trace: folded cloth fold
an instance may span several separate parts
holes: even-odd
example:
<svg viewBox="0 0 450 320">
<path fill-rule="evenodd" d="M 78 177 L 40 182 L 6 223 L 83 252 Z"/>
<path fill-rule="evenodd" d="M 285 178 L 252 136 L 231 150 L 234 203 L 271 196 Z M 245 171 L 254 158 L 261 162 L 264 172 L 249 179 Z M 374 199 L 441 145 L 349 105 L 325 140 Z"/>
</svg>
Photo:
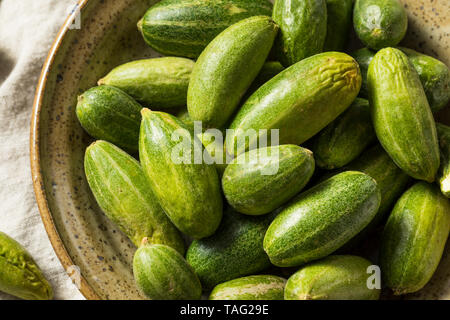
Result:
<svg viewBox="0 0 450 320">
<path fill-rule="evenodd" d="M 0 229 L 21 243 L 32 255 L 53 287 L 56 299 L 83 299 L 83 297 L 64 270 L 54 252 L 40 218 L 33 190 L 29 157 L 29 133 L 34 93 L 42 66 L 53 41 L 76 0 L 1 0 L 0 5 Z M 15 299 L 0 292 L 0 299 Z"/>
</svg>

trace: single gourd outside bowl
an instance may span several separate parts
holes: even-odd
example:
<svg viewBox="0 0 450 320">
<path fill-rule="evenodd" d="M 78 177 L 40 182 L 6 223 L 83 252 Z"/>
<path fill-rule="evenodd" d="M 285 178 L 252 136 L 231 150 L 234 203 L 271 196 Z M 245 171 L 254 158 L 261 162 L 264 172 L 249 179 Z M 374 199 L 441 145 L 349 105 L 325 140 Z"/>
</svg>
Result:
<svg viewBox="0 0 450 320">
<path fill-rule="evenodd" d="M 63 266 L 73 275 L 74 265 L 79 268 L 81 275 L 80 290 L 87 299 L 143 299 L 134 283 L 131 265 L 135 247 L 102 213 L 89 189 L 84 173 L 83 160 L 85 149 L 93 140 L 82 129 L 75 115 L 77 96 L 91 87 L 114 67 L 132 60 L 160 56 L 145 44 L 136 27 L 137 22 L 149 7 L 159 0 L 124 0 L 118 1 L 80 0 L 58 35 L 44 65 L 37 89 L 32 116 L 30 143 L 32 176 L 39 209 L 46 229 L 53 246 Z M 450 4 L 446 1 L 402 0 L 408 13 L 409 29 L 403 45 L 433 56 L 450 66 L 450 18 L 449 14 Z M 450 245 L 447 245 L 441 264 L 430 283 L 418 293 L 403 297 L 415 299 L 450 299 Z M 438 113 L 437 119 L 450 125 L 450 109 Z M 81 21 L 79 30 L 72 23 L 79 8 Z M 357 49 L 362 44 L 351 44 Z"/>
</svg>

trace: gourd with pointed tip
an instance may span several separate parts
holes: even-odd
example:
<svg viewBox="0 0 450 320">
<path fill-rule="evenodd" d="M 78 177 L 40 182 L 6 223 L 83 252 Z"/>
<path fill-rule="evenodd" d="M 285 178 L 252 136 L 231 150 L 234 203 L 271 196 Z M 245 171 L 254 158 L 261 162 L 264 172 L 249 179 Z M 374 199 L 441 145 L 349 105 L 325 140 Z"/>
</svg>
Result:
<svg viewBox="0 0 450 320">
<path fill-rule="evenodd" d="M 137 247 L 141 244 L 143 238 L 147 238 L 148 242 L 169 245 L 182 254 L 184 253 L 184 242 L 179 232 L 165 214 L 150 186 L 138 161 L 114 145 L 105 141 L 96 141 L 87 148 L 85 155 L 84 167 L 87 180 L 97 202 L 104 213 L 114 223 L 126 234 Z"/>
<path fill-rule="evenodd" d="M 380 295 L 380 289 L 368 287 L 367 282 L 369 276 L 368 269 L 373 263 L 361 257 L 348 255 L 333 255 L 308 265 L 302 268 L 288 279 L 285 290 L 285 300 L 378 300 Z"/>
<path fill-rule="evenodd" d="M 450 228 L 450 200 L 443 196 L 437 186 L 423 182 L 418 182 L 405 192 L 397 202 L 391 214 L 383 231 L 380 252 L 380 263 L 384 284 L 393 290 L 394 294 L 399 295 L 415 292 L 424 287 L 431 278 L 441 259 Z"/>
<path fill-rule="evenodd" d="M 53 292 L 52 288 L 31 256 L 19 243 L 4 233 L 0 231 L 0 290 L 6 293 L 22 299 L 31 300 L 49 300 L 53 298 Z"/>
<path fill-rule="evenodd" d="M 214 165 L 205 163 L 201 157 L 197 162 L 196 154 L 207 156 L 203 151 L 201 143 L 181 120 L 172 115 L 162 112 L 153 112 L 148 109 L 143 109 L 141 129 L 139 143 L 139 154 L 144 173 L 161 206 L 175 226 L 184 233 L 196 239 L 207 237 L 213 234 L 219 225 L 222 217 L 222 198 L 219 179 Z"/>
<path fill-rule="evenodd" d="M 378 51 L 369 66 L 368 77 L 369 98 L 373 123 L 378 139 L 383 147 L 396 164 L 409 175 L 416 179 L 433 182 L 439 167 L 439 149 L 435 123 L 431 110 L 417 72 L 404 53 L 396 48 L 386 48 Z"/>
</svg>

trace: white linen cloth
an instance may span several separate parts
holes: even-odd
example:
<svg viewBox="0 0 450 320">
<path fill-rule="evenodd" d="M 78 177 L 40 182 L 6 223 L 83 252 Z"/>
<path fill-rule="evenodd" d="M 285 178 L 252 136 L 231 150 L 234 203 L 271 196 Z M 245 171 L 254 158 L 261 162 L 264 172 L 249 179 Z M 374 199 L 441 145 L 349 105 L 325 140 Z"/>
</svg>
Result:
<svg viewBox="0 0 450 320">
<path fill-rule="evenodd" d="M 29 134 L 33 100 L 38 78 L 43 64 L 53 41 L 75 0 L 0 0 L 0 229 L 18 241 L 31 253 L 53 287 L 55 299 L 84 299 L 63 268 L 55 254 L 46 233 L 39 214 L 33 190 L 30 170 L 29 151 Z M 0 292 L 0 299 L 15 299 Z"/>
</svg>

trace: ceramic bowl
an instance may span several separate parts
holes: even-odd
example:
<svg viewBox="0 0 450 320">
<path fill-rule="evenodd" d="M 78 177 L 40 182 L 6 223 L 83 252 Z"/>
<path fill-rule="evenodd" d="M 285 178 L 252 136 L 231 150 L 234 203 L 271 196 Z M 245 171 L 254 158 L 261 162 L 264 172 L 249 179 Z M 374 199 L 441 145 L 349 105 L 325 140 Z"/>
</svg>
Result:
<svg viewBox="0 0 450 320">
<path fill-rule="evenodd" d="M 75 111 L 77 96 L 87 89 L 96 85 L 96 81 L 117 65 L 140 58 L 159 56 L 147 47 L 137 31 L 136 24 L 145 11 L 158 0 L 125 0 L 115 1 L 93 0 L 81 0 L 77 7 L 81 12 L 80 29 L 73 22 L 78 10 L 73 12 L 59 33 L 45 63 L 36 93 L 31 124 L 31 160 L 32 174 L 36 196 L 41 215 L 52 244 L 61 262 L 69 273 L 81 272 L 80 290 L 87 299 L 139 299 L 143 298 L 134 284 L 131 263 L 135 247 L 113 224 L 108 221 L 97 205 L 89 189 L 83 170 L 83 160 L 85 148 L 92 140 L 82 129 L 76 118 Z M 436 57 L 450 65 L 450 3 L 446 1 L 403 0 L 409 16 L 409 31 L 403 44 Z M 437 299 L 450 299 L 450 248 L 447 248 L 439 269 L 427 287 L 408 298 Z M 438 116 L 443 121 L 450 120 L 450 113 L 444 111 Z"/>
</svg>

